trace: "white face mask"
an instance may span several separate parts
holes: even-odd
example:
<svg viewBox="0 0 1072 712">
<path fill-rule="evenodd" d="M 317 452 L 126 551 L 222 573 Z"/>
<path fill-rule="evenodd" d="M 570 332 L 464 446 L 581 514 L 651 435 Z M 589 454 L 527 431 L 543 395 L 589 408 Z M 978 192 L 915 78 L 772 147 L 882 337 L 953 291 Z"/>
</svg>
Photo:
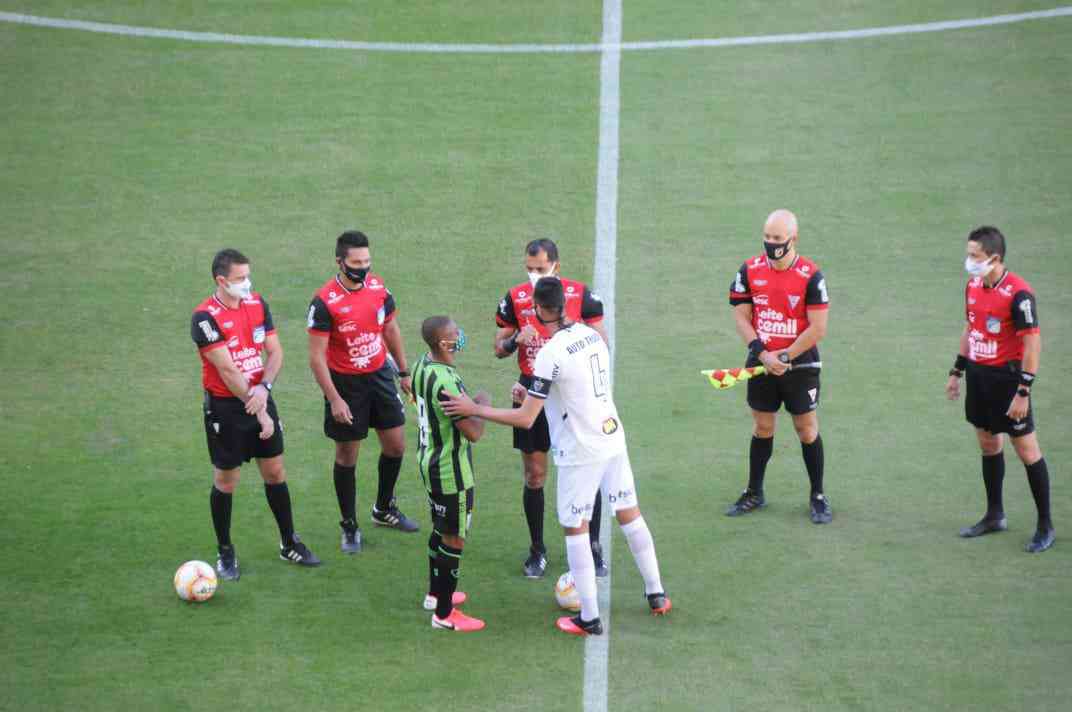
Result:
<svg viewBox="0 0 1072 712">
<path fill-rule="evenodd" d="M 555 263 L 553 263 L 549 268 L 547 273 L 544 273 L 536 271 L 531 271 L 527 272 L 529 280 L 534 289 L 539 279 L 546 277 L 553 276 L 554 273 Z"/>
<path fill-rule="evenodd" d="M 242 282 L 234 283 L 227 282 L 224 287 L 226 292 L 232 297 L 238 299 L 248 299 L 251 295 L 251 280 L 247 277 Z"/>
<path fill-rule="evenodd" d="M 973 277 L 985 277 L 991 271 L 993 264 L 988 258 L 981 261 L 974 261 L 970 256 L 965 258 L 965 270 Z"/>
</svg>

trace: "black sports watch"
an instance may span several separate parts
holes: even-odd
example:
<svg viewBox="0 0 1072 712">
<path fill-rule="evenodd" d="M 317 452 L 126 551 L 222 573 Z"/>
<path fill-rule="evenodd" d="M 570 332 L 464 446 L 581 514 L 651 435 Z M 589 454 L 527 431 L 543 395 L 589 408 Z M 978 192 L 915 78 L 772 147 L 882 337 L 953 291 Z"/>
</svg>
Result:
<svg viewBox="0 0 1072 712">
<path fill-rule="evenodd" d="M 791 360 L 787 352 L 783 352 L 778 355 L 778 359 L 781 363 L 785 364 L 789 364 Z"/>
<path fill-rule="evenodd" d="M 271 393 L 273 386 L 271 382 L 269 381 L 262 381 L 260 385 L 264 386 L 269 393 Z"/>
<path fill-rule="evenodd" d="M 1026 388 L 1020 387 L 1016 392 L 1018 396 L 1025 397 L 1030 397 L 1030 391 Z"/>
</svg>

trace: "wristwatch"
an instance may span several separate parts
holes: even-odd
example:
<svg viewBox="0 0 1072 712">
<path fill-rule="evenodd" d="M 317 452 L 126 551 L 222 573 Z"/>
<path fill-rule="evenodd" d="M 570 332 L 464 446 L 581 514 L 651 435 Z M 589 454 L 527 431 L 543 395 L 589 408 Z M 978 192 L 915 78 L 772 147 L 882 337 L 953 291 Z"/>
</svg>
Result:
<svg viewBox="0 0 1072 712">
<path fill-rule="evenodd" d="M 787 352 L 783 352 L 778 355 L 778 359 L 781 363 L 785 364 L 789 364 L 791 360 Z"/>
<path fill-rule="evenodd" d="M 1025 397 L 1030 397 L 1030 392 L 1028 389 L 1021 387 L 1016 392 L 1018 396 Z"/>
<path fill-rule="evenodd" d="M 269 381 L 262 381 L 260 385 L 264 386 L 269 393 L 271 393 L 273 386 L 271 382 Z"/>
</svg>

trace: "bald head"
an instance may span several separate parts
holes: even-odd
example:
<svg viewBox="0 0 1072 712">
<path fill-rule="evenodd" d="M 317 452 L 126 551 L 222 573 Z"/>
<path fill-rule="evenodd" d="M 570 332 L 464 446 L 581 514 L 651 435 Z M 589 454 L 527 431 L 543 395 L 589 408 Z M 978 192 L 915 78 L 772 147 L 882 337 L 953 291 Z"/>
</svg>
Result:
<svg viewBox="0 0 1072 712">
<path fill-rule="evenodd" d="M 772 212 L 767 218 L 764 227 L 764 234 L 769 239 L 777 239 L 777 241 L 783 241 L 798 235 L 798 224 L 796 216 L 790 211 L 786 209 L 779 209 Z"/>
</svg>

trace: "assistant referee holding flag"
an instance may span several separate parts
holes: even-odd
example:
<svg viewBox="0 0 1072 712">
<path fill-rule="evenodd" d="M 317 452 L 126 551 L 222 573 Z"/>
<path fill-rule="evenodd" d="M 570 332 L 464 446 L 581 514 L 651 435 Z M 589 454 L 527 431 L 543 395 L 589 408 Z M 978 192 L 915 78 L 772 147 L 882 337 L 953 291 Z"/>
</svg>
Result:
<svg viewBox="0 0 1072 712">
<path fill-rule="evenodd" d="M 1043 552 L 1054 544 L 1055 534 L 1051 516 L 1048 468 L 1038 443 L 1030 399 L 1040 361 L 1041 345 L 1038 311 L 1031 284 L 1005 267 L 1006 239 L 996 227 L 982 226 L 971 232 L 967 242 L 965 268 L 971 277 L 965 289 L 965 325 L 961 334 L 959 351 L 947 382 L 946 394 L 952 401 L 960 396 L 960 379 L 966 375 L 965 411 L 967 420 L 975 427 L 982 454 L 982 471 L 987 500 L 987 510 L 979 522 L 960 531 L 962 537 L 975 537 L 1008 529 L 1002 499 L 1002 485 L 1005 471 L 1002 434 L 1007 433 L 1017 454 L 1025 467 L 1038 515 L 1036 532 L 1026 546 L 1029 553 Z"/>
</svg>

